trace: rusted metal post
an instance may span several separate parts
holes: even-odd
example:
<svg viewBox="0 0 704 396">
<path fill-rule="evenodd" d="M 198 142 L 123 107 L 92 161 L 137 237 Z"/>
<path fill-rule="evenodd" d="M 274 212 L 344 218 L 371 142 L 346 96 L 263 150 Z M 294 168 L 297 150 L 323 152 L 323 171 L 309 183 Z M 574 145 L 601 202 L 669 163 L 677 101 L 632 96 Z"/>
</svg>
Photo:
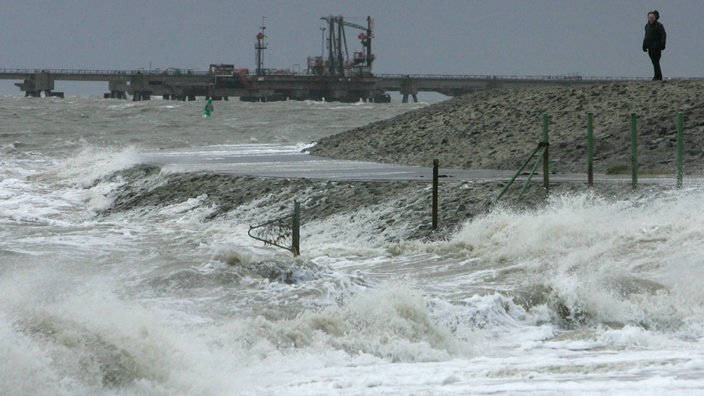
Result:
<svg viewBox="0 0 704 396">
<path fill-rule="evenodd" d="M 543 161 L 543 171 L 544 187 L 546 190 L 546 192 L 549 192 L 549 150 L 548 127 L 548 115 L 543 113 L 543 144 L 544 148 Z"/>
<path fill-rule="evenodd" d="M 436 230 L 438 226 L 438 207 L 439 173 L 439 160 L 434 158 L 433 163 L 433 176 L 432 199 L 432 230 Z"/>
<path fill-rule="evenodd" d="M 593 115 L 591 112 L 587 114 L 587 161 L 588 183 L 588 187 L 593 187 L 593 125 Z"/>
<path fill-rule="evenodd" d="M 677 128 L 677 189 L 682 188 L 683 184 L 683 122 L 683 113 L 679 111 L 678 115 Z"/>
<path fill-rule="evenodd" d="M 292 222 L 292 245 L 291 250 L 294 256 L 298 256 L 300 253 L 300 203 L 294 200 L 294 210 Z"/>
<path fill-rule="evenodd" d="M 635 113 L 631 113 L 631 123 L 630 121 L 631 129 L 631 158 L 632 180 L 632 186 L 633 190 L 636 190 L 638 185 L 638 162 L 637 155 L 638 157 L 637 142 L 637 117 Z"/>
</svg>

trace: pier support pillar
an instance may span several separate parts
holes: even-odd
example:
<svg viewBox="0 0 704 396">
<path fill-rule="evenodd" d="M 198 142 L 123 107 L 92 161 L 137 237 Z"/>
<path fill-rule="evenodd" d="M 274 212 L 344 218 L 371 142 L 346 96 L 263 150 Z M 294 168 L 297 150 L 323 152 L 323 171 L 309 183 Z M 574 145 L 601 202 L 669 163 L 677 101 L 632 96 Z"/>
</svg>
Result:
<svg viewBox="0 0 704 396">
<path fill-rule="evenodd" d="M 49 97 L 57 97 L 64 98 L 64 92 L 56 92 L 49 90 L 31 90 L 29 91 L 25 91 L 25 97 L 40 97 L 42 96 L 42 92 L 44 93 L 44 97 L 48 98 Z"/>
<path fill-rule="evenodd" d="M 414 102 L 418 103 L 417 93 L 418 95 L 418 90 L 416 82 L 407 75 L 401 82 L 400 92 L 403 96 L 402 103 L 408 103 L 408 99 L 409 95 L 413 97 Z"/>
<path fill-rule="evenodd" d="M 409 94 L 403 94 L 402 101 L 402 103 L 408 103 Z M 417 103 L 418 101 L 417 94 L 411 94 L 412 98 L 413 96 L 414 103 Z"/>
<path fill-rule="evenodd" d="M 145 91 L 135 91 L 133 94 L 133 101 L 151 100 L 150 99 L 151 92 Z"/>
<path fill-rule="evenodd" d="M 25 92 L 25 96 L 32 97 L 41 97 L 42 91 L 46 97 L 64 97 L 63 92 L 53 92 L 54 86 L 54 80 L 52 75 L 47 71 L 39 71 L 30 77 L 25 79 L 22 83 L 16 83 L 15 85 Z"/>
<path fill-rule="evenodd" d="M 108 93 L 105 93 L 104 96 L 105 99 L 127 99 L 126 91 L 112 90 Z"/>
<path fill-rule="evenodd" d="M 108 85 L 109 93 L 104 94 L 104 98 L 123 99 L 127 99 L 127 94 L 128 86 L 126 81 L 118 80 L 109 80 Z"/>
</svg>

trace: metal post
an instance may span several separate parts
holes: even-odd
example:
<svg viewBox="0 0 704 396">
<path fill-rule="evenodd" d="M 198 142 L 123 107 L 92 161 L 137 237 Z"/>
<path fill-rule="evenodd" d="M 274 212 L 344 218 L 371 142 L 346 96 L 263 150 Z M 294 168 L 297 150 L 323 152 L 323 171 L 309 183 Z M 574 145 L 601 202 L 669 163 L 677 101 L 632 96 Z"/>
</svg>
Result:
<svg viewBox="0 0 704 396">
<path fill-rule="evenodd" d="M 325 55 L 324 46 L 324 42 L 325 40 L 324 33 L 326 29 L 325 27 L 322 27 L 320 28 L 321 32 L 321 57 L 323 60 Z"/>
<path fill-rule="evenodd" d="M 439 168 L 439 160 L 434 158 L 433 163 L 433 168 L 432 205 L 432 229 L 436 230 L 438 226 L 438 206 Z"/>
<path fill-rule="evenodd" d="M 632 186 L 633 190 L 636 190 L 638 185 L 638 162 L 637 155 L 638 157 L 637 144 L 637 118 L 635 113 L 631 113 L 631 158 L 632 180 Z"/>
<path fill-rule="evenodd" d="M 298 256 L 300 253 L 300 203 L 294 200 L 294 212 L 292 222 L 292 246 L 291 250 L 294 256 Z"/>
<path fill-rule="evenodd" d="M 548 115 L 543 113 L 543 143 L 544 147 L 543 164 L 543 169 L 544 187 L 548 193 L 549 191 L 549 150 L 548 127 Z"/>
<path fill-rule="evenodd" d="M 593 187 L 593 115 L 590 111 L 587 116 L 587 158 L 588 162 L 587 166 L 588 178 L 588 187 Z"/>
<path fill-rule="evenodd" d="M 330 75 L 336 75 L 336 63 L 334 53 L 335 40 L 334 42 L 335 33 L 334 26 L 336 18 L 331 15 L 328 19 L 329 26 L 328 27 L 328 41 L 327 45 L 328 53 L 328 69 L 327 73 Z"/>
<path fill-rule="evenodd" d="M 677 189 L 682 188 L 683 184 L 683 113 L 679 111 L 678 115 L 677 130 Z"/>
<path fill-rule="evenodd" d="M 343 48 L 343 44 L 342 40 L 344 32 L 343 22 L 343 18 L 340 14 L 337 19 L 338 21 L 337 31 L 336 56 L 336 76 L 344 76 L 344 64 L 343 51 L 342 53 Z"/>
</svg>

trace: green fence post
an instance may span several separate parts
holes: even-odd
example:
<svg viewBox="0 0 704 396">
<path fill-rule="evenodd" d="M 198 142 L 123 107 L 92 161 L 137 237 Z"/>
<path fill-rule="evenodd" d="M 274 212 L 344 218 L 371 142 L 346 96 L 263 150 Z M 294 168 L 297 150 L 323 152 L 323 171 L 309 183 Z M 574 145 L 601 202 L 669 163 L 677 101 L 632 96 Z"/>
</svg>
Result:
<svg viewBox="0 0 704 396">
<path fill-rule="evenodd" d="M 543 163 L 543 171 L 544 187 L 548 193 L 549 191 L 549 150 L 548 127 L 548 115 L 543 113 L 543 144 L 544 148 Z"/>
<path fill-rule="evenodd" d="M 638 183 L 638 178 L 637 139 L 637 126 L 636 122 L 637 118 L 635 113 L 631 113 L 631 158 L 632 180 L 632 188 L 636 191 Z"/>
<path fill-rule="evenodd" d="M 591 112 L 587 114 L 587 157 L 588 165 L 587 163 L 588 181 L 588 187 L 593 187 L 593 115 Z"/>
<path fill-rule="evenodd" d="M 682 188 L 683 184 L 683 113 L 679 111 L 678 115 L 677 130 L 677 189 Z"/>
<path fill-rule="evenodd" d="M 438 226 L 438 201 L 439 179 L 439 160 L 434 158 L 433 163 L 433 170 L 432 203 L 432 229 L 436 230 Z"/>
</svg>

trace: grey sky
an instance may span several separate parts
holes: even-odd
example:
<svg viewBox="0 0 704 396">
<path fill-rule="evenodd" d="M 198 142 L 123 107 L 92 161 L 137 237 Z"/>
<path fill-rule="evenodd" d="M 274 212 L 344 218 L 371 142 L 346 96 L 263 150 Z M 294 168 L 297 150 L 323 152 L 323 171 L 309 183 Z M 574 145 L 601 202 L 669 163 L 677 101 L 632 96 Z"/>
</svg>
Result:
<svg viewBox="0 0 704 396">
<path fill-rule="evenodd" d="M 321 16 L 342 15 L 349 21 L 364 24 L 368 14 L 375 22 L 373 48 L 376 58 L 374 73 L 510 75 L 562 75 L 647 77 L 653 73 L 648 57 L 640 49 L 647 10 L 658 9 L 668 34 L 668 43 L 662 62 L 665 77 L 704 77 L 704 30 L 701 26 L 704 15 L 704 0 L 643 1 L 639 0 L 275 0 L 0 0 L 0 68 L 138 69 L 175 67 L 206 70 L 210 63 L 233 63 L 239 67 L 255 68 L 254 41 L 264 16 L 269 47 L 265 54 L 265 68 L 305 68 L 306 57 L 321 54 Z M 19 94 L 12 81 L 0 80 L 0 94 Z M 354 30 L 347 30 L 349 51 L 361 49 Z"/>
</svg>

